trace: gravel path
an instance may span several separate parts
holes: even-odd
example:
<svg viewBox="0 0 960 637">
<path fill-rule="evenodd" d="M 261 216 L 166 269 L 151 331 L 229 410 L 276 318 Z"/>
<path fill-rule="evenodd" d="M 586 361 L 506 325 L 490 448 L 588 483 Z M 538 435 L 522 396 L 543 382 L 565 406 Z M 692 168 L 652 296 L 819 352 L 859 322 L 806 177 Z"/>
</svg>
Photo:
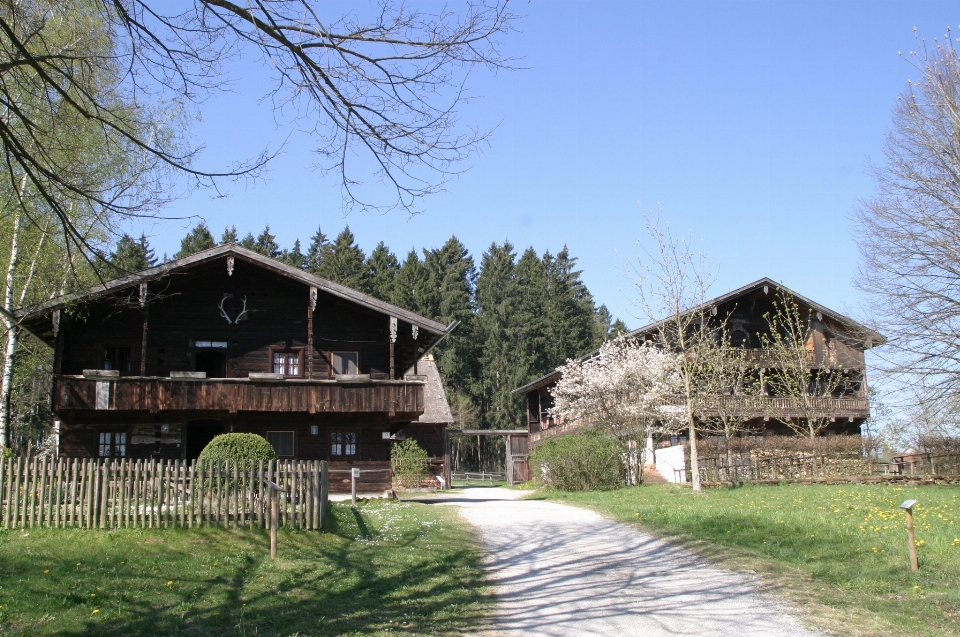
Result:
<svg viewBox="0 0 960 637">
<path fill-rule="evenodd" d="M 458 505 L 462 516 L 479 529 L 487 555 L 486 566 L 495 584 L 499 601 L 496 617 L 497 632 L 504 635 L 543 636 L 593 635 L 615 637 L 646 636 L 820 637 L 821 633 L 804 629 L 781 603 L 757 592 L 757 581 L 746 575 L 712 567 L 697 555 L 586 510 L 543 501 L 516 501 L 525 493 L 504 489 L 477 488 L 445 498 L 446 503 Z"/>
</svg>

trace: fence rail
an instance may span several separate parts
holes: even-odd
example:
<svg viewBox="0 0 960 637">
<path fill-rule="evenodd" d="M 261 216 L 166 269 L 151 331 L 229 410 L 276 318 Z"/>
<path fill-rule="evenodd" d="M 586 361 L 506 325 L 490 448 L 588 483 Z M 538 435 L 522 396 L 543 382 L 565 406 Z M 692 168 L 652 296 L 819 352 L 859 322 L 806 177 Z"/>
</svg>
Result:
<svg viewBox="0 0 960 637">
<path fill-rule="evenodd" d="M 63 527 L 95 529 L 218 526 L 269 528 L 271 498 L 278 497 L 280 510 L 279 525 L 314 530 L 323 527 L 329 490 L 329 469 L 326 461 L 215 462 L 115 459 L 9 458 L 0 461 L 0 525 L 4 528 Z M 279 484 L 287 493 L 279 496 L 264 486 L 264 479 Z"/>
</svg>

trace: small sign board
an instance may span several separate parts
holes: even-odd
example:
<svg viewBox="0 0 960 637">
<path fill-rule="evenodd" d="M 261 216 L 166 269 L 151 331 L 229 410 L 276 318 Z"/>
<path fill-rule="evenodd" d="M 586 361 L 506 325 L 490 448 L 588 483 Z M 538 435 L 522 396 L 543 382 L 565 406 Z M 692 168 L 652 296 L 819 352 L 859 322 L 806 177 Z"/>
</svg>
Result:
<svg viewBox="0 0 960 637">
<path fill-rule="evenodd" d="M 355 467 L 356 468 L 352 468 L 352 476 L 355 478 L 359 478 L 361 470 L 360 469 Z"/>
<path fill-rule="evenodd" d="M 277 491 L 281 493 L 287 493 L 282 487 L 274 482 L 269 480 L 264 479 L 263 482 L 266 486 Z"/>
<path fill-rule="evenodd" d="M 913 508 L 918 504 L 918 500 L 913 499 L 907 500 L 902 503 L 899 508 L 909 511 Z"/>
</svg>

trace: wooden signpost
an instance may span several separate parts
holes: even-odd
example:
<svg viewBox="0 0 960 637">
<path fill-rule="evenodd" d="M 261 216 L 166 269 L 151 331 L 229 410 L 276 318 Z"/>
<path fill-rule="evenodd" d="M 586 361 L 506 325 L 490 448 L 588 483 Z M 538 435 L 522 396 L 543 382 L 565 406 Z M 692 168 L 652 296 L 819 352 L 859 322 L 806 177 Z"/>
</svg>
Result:
<svg viewBox="0 0 960 637">
<path fill-rule="evenodd" d="M 284 489 L 274 482 L 264 479 L 263 482 L 270 490 L 270 554 L 272 559 L 276 558 L 277 552 L 279 517 L 279 495 L 288 493 Z"/>
<path fill-rule="evenodd" d="M 918 500 L 907 500 L 899 506 L 906 514 L 909 550 L 912 571 L 917 572 L 919 569 L 918 557 L 914 531 L 912 509 L 918 504 Z"/>
<path fill-rule="evenodd" d="M 351 484 L 352 504 L 356 506 L 357 490 L 357 482 L 360 475 L 360 468 L 354 467 L 351 472 Z"/>
</svg>

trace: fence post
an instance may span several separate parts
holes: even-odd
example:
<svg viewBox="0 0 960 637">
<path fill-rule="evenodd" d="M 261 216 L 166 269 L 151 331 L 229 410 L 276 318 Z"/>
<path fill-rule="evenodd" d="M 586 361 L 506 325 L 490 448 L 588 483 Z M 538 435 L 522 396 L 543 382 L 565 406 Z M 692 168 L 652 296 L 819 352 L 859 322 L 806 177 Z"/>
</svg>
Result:
<svg viewBox="0 0 960 637">
<path fill-rule="evenodd" d="M 357 492 L 357 480 L 360 476 L 360 468 L 354 467 L 351 471 L 351 491 L 352 503 L 355 507 L 356 504 Z"/>
<path fill-rule="evenodd" d="M 327 512 L 329 491 L 329 462 L 325 460 L 321 462 L 321 467 L 320 486 L 321 490 L 320 505 L 320 528 L 324 527 Z"/>
</svg>

